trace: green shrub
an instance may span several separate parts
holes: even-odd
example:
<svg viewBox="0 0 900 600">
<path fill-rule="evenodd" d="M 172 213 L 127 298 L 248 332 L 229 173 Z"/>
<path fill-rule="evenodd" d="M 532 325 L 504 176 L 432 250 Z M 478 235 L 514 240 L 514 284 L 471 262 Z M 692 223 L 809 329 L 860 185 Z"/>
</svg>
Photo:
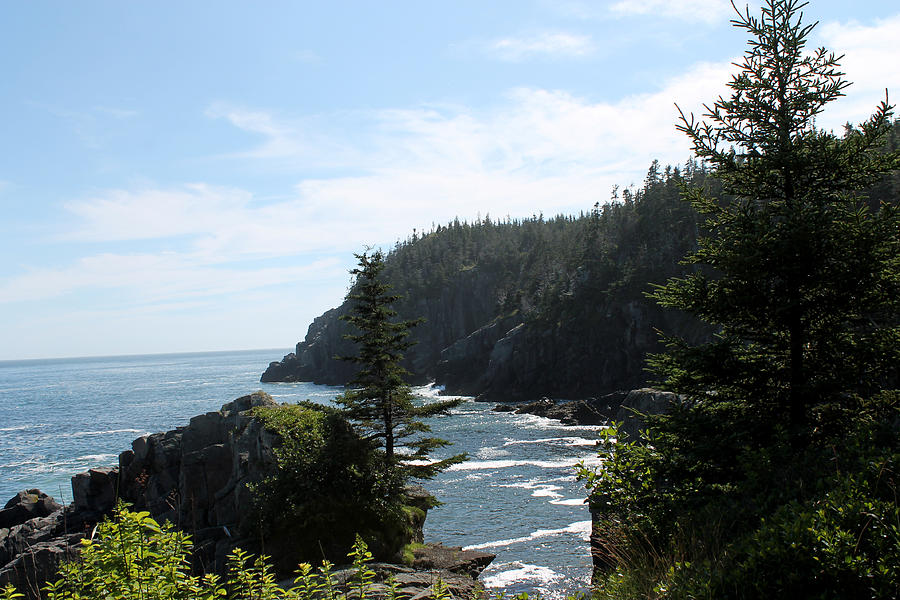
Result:
<svg viewBox="0 0 900 600">
<path fill-rule="evenodd" d="M 276 450 L 277 464 L 274 474 L 252 487 L 265 552 L 280 557 L 276 565 L 280 571 L 289 571 L 300 561 L 317 562 L 323 559 L 338 561 L 348 554 L 359 533 L 378 558 L 392 558 L 412 538 L 411 518 L 405 510 L 402 489 L 397 473 L 387 468 L 379 450 L 358 435 L 339 410 L 307 402 L 299 404 L 255 408 L 253 414 L 281 436 L 281 444 Z"/>
<path fill-rule="evenodd" d="M 45 586 L 43 591 L 47 600 L 348 600 L 364 600 L 375 595 L 375 574 L 370 565 L 374 557 L 361 537 L 357 537 L 347 557 L 352 561 L 353 574 L 347 591 L 340 591 L 332 574 L 332 564 L 326 560 L 316 572 L 309 563 L 299 563 L 293 587 L 287 588 L 281 586 L 265 556 L 254 557 L 237 548 L 229 556 L 228 577 L 224 581 L 215 575 L 198 576 L 191 574 L 190 562 L 191 540 L 186 534 L 176 531 L 168 524 L 160 525 L 145 512 L 133 512 L 121 503 L 114 512 L 113 518 L 100 522 L 91 538 L 83 540 L 80 559 L 60 565 L 58 580 Z M 451 600 L 453 596 L 445 584 L 437 577 L 427 600 Z M 25 596 L 10 585 L 0 589 L 0 600 L 22 600 Z M 391 578 L 387 582 L 386 600 L 401 600 L 398 583 Z M 528 600 L 528 593 L 515 595 L 514 600 Z M 503 593 L 485 598 L 505 599 Z"/>
</svg>

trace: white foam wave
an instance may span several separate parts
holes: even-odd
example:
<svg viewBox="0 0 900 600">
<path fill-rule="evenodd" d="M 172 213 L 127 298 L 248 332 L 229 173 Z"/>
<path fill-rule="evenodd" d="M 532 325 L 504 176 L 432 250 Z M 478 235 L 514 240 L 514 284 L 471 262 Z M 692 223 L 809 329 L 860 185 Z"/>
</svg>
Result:
<svg viewBox="0 0 900 600">
<path fill-rule="evenodd" d="M 500 588 L 507 587 L 515 583 L 530 581 L 547 584 L 558 580 L 561 576 L 548 567 L 527 564 L 516 561 L 511 563 L 505 563 L 500 567 L 516 567 L 484 578 L 483 582 L 486 587 L 495 588 Z"/>
<path fill-rule="evenodd" d="M 549 469 L 554 469 L 573 468 L 578 462 L 582 462 L 586 465 L 598 465 L 602 463 L 598 457 L 592 455 L 587 457 L 573 458 L 553 461 L 543 460 L 517 460 L 513 459 L 495 460 L 469 461 L 451 466 L 448 471 L 459 471 L 501 469 L 525 466 L 531 466 Z"/>
<path fill-rule="evenodd" d="M 58 461 L 47 461 L 33 462 L 31 467 L 22 468 L 22 472 L 35 474 L 54 473 L 64 472 L 79 468 L 88 468 L 99 465 L 107 465 L 117 459 L 118 455 L 114 454 L 89 454 Z"/>
<path fill-rule="evenodd" d="M 117 458 L 119 456 L 115 454 L 93 454 L 89 455 L 85 455 L 81 456 L 73 460 L 79 462 L 98 461 L 106 461 Z"/>
<path fill-rule="evenodd" d="M 518 427 L 528 429 L 538 429 L 543 430 L 554 429 L 558 430 L 563 429 L 567 431 L 576 431 L 580 430 L 587 431 L 598 431 L 608 427 L 605 425 L 563 425 L 558 420 L 527 414 L 505 413 L 496 413 L 502 415 L 511 415 L 514 419 Z"/>
<path fill-rule="evenodd" d="M 575 498 L 571 499 L 566 499 L 562 500 L 558 499 L 551 500 L 549 503 L 554 505 L 571 506 L 580 506 L 585 504 L 586 500 L 583 498 Z"/>
<path fill-rule="evenodd" d="M 540 529 L 526 536 L 516 538 L 512 538 L 479 544 L 470 545 L 463 548 L 465 550 L 478 550 L 508 546 L 546 537 L 568 534 L 572 534 L 579 535 L 583 540 L 588 541 L 590 536 L 591 528 L 591 520 L 575 522 L 564 528 L 556 529 Z"/>
<path fill-rule="evenodd" d="M 8 427 L 4 427 L 0 428 L 0 432 L 5 432 L 22 431 L 30 429 L 34 429 L 41 428 L 46 426 L 46 424 L 29 424 L 27 425 L 16 426 Z"/>
<path fill-rule="evenodd" d="M 510 451 L 501 448 L 491 447 L 484 447 L 477 452 L 476 456 L 480 459 L 492 459 L 497 458 L 502 456 L 506 456 L 510 455 Z"/>
<path fill-rule="evenodd" d="M 532 490 L 532 497 L 546 497 L 558 499 L 564 497 L 557 490 L 563 489 L 559 486 L 551 484 L 545 481 L 529 480 L 529 481 L 507 484 L 500 484 L 496 487 L 516 488 Z"/>
<path fill-rule="evenodd" d="M 128 428 L 126 429 L 105 430 L 97 431 L 85 431 L 65 433 L 61 433 L 56 437 L 68 438 L 85 437 L 109 435 L 124 433 L 132 433 L 144 435 L 150 433 L 140 429 L 132 429 Z"/>
<path fill-rule="evenodd" d="M 411 390 L 414 396 L 426 401 L 441 401 L 455 399 L 464 399 L 468 401 L 474 401 L 474 398 L 470 396 L 465 396 L 443 395 L 444 385 L 437 385 L 433 382 L 429 384 L 421 386 L 413 386 Z"/>
<path fill-rule="evenodd" d="M 536 444 L 562 442 L 566 446 L 576 447 L 577 446 L 595 446 L 598 440 L 579 437 L 552 437 L 550 438 L 545 438 L 526 440 L 514 440 L 508 439 L 503 445 L 505 446 L 531 444 Z"/>
</svg>

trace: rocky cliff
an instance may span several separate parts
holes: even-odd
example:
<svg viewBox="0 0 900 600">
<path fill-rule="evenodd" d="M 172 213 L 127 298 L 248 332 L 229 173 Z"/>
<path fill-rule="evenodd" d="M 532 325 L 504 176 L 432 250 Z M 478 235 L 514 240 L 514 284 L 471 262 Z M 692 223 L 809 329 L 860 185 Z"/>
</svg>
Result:
<svg viewBox="0 0 900 600">
<path fill-rule="evenodd" d="M 658 331 L 674 333 L 689 339 L 700 339 L 709 333 L 693 320 L 673 311 L 664 311 L 644 297 L 616 297 L 601 305 L 580 304 L 565 314 L 524 316 L 520 311 L 503 317 L 481 307 L 473 308 L 465 293 L 451 298 L 449 294 L 400 305 L 402 318 L 412 318 L 414 314 L 432 315 L 413 336 L 419 342 L 409 350 L 406 366 L 411 372 L 413 384 L 433 381 L 444 386 L 448 394 L 475 395 L 486 401 L 525 401 L 547 396 L 558 398 L 580 398 L 603 395 L 616 390 L 638 388 L 649 383 L 644 361 L 647 354 L 663 350 Z M 353 365 L 332 357 L 354 353 L 354 347 L 342 337 L 347 326 L 337 318 L 349 309 L 347 303 L 317 318 L 310 327 L 306 339 L 298 344 L 295 352 L 268 366 L 261 381 L 307 381 L 339 385 L 347 383 L 353 376 Z M 479 327 L 476 316 L 485 320 Z"/>
<path fill-rule="evenodd" d="M 408 350 L 404 366 L 412 373 L 412 384 L 435 380 L 450 393 L 474 395 L 493 400 L 526 400 L 546 395 L 559 398 L 595 396 L 648 384 L 645 362 L 647 354 L 662 350 L 658 332 L 694 339 L 710 334 L 688 317 L 663 310 L 645 296 L 653 284 L 686 273 L 681 259 L 695 247 L 699 219 L 678 193 L 683 176 L 668 172 L 648 180 L 643 189 L 579 217 L 536 218 L 523 221 L 454 223 L 397 245 L 386 257 L 383 278 L 401 298 L 394 306 L 400 319 L 426 319 L 410 333 L 415 345 Z M 316 318 L 294 352 L 269 365 L 261 381 L 307 381 L 343 385 L 353 377 L 353 364 L 332 359 L 336 355 L 353 355 L 356 349 L 343 338 L 349 326 L 338 319 L 352 308 L 348 301 Z M 703 181 L 705 173 L 692 170 L 690 180 Z"/>
</svg>

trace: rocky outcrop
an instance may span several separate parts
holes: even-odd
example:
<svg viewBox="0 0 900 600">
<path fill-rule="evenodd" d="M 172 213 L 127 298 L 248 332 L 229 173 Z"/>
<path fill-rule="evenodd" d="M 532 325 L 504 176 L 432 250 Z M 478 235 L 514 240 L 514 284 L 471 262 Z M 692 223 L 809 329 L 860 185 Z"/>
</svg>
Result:
<svg viewBox="0 0 900 600">
<path fill-rule="evenodd" d="M 410 381 L 416 385 L 437 379 L 455 393 L 479 389 L 480 382 L 472 375 L 484 372 L 493 344 L 511 328 L 522 321 L 521 315 L 497 318 L 496 281 L 475 271 L 458 272 L 453 283 L 439 289 L 395 290 L 403 297 L 395 304 L 400 318 L 425 320 L 410 331 L 410 340 L 414 345 L 407 351 L 403 366 L 411 373 Z M 312 322 L 303 341 L 297 343 L 295 351 L 270 364 L 260 378 L 262 382 L 284 382 L 307 381 L 323 384 L 342 385 L 350 381 L 355 373 L 356 365 L 347 361 L 335 360 L 335 356 L 348 356 L 356 353 L 355 345 L 344 337 L 351 329 L 339 318 L 350 311 L 350 302 L 344 302 L 341 306 L 327 311 Z"/>
<path fill-rule="evenodd" d="M 638 439 L 645 426 L 645 422 L 642 415 L 653 415 L 665 413 L 680 398 L 675 393 L 656 390 L 651 388 L 642 388 L 628 392 L 621 405 L 614 415 L 612 420 L 623 423 L 618 431 L 626 434 L 629 438 L 634 440 Z"/>
<path fill-rule="evenodd" d="M 132 505 L 133 510 L 146 510 L 159 522 L 167 521 L 192 535 L 197 570 L 223 572 L 227 556 L 235 546 L 251 552 L 259 552 L 258 541 L 240 535 L 252 530 L 253 504 L 248 485 L 265 477 L 274 468 L 280 437 L 246 412 L 253 407 L 276 404 L 269 395 L 259 391 L 224 405 L 220 410 L 191 418 L 189 425 L 135 439 L 131 449 L 120 454 L 118 467 L 95 468 L 72 477 L 73 503 L 64 508 L 36 489 L 22 492 L 8 502 L 0 514 L 0 588 L 8 582 L 35 598 L 43 582 L 53 577 L 61 561 L 77 556 L 80 540 L 91 532 L 96 523 L 111 512 L 119 498 Z M 402 574 L 410 589 L 430 578 L 427 573 L 449 571 L 442 579 L 453 588 L 473 590 L 477 567 L 491 556 L 452 549 L 453 560 L 440 548 L 427 555 L 445 557 Z M 422 488 L 410 487 L 406 493 L 409 504 L 420 509 L 421 518 L 411 525 L 418 530 L 413 540 L 421 543 L 425 515 L 434 499 Z M 280 552 L 269 545 L 266 552 Z"/>
<path fill-rule="evenodd" d="M 32 519 L 46 517 L 62 507 L 51 497 L 35 489 L 20 492 L 6 503 L 4 509 L 0 511 L 0 529 L 8 529 Z"/>
<path fill-rule="evenodd" d="M 63 507 L 38 490 L 29 490 L 20 493 L 8 502 L 4 511 L 4 525 L 0 530 L 0 589 L 9 583 L 30 597 L 38 597 L 38 593 L 44 582 L 53 577 L 62 561 L 77 557 L 80 539 L 85 536 L 100 515 L 77 511 L 72 507 Z"/>
<path fill-rule="evenodd" d="M 493 410 L 499 412 L 514 412 L 518 414 L 529 414 L 558 420 L 567 425 L 602 425 L 613 421 L 622 423 L 620 430 L 625 433 L 632 439 L 637 439 L 645 426 L 643 415 L 651 415 L 665 413 L 678 398 L 676 394 L 649 388 L 641 388 L 625 392 L 617 392 L 600 397 L 573 401 L 556 401 L 545 397 L 538 401 L 515 405 L 503 404 L 496 406 Z"/>
<path fill-rule="evenodd" d="M 450 394 L 473 395 L 484 401 L 530 401 L 544 396 L 576 398 L 595 397 L 621 389 L 639 388 L 647 383 L 646 354 L 664 350 L 657 331 L 665 331 L 696 342 L 705 339 L 709 333 L 694 320 L 675 311 L 665 311 L 646 298 L 610 300 L 603 306 L 577 305 L 566 314 L 525 319 L 519 311 L 501 318 L 488 306 L 473 306 L 477 297 L 461 293 L 459 287 L 450 287 L 444 294 L 423 298 L 397 306 L 402 319 L 428 315 L 426 322 L 412 331 L 411 339 L 417 343 L 408 350 L 404 365 L 412 374 L 412 383 L 437 382 Z M 333 359 L 338 355 L 352 355 L 356 350 L 343 336 L 348 330 L 339 317 L 350 309 L 347 303 L 322 315 L 311 324 L 305 340 L 279 362 L 272 362 L 260 378 L 263 382 L 306 381 L 339 385 L 347 383 L 354 374 L 352 363 Z"/>
<path fill-rule="evenodd" d="M 366 596 L 375 600 L 390 598 L 390 590 L 386 582 L 389 577 L 393 577 L 398 589 L 399 597 L 412 599 L 416 598 L 423 599 L 431 597 L 435 583 L 439 580 L 455 598 L 467 600 L 482 597 L 483 589 L 477 579 L 480 574 L 494 559 L 495 555 L 477 551 L 463 550 L 459 547 L 446 547 L 440 544 L 426 544 L 414 550 L 414 559 L 411 566 L 383 563 L 370 564 L 370 568 L 376 573 L 375 582 L 366 592 Z M 349 592 L 349 597 L 353 597 L 352 583 L 357 574 L 353 568 L 337 569 L 333 574 L 337 589 L 344 592 Z"/>
<path fill-rule="evenodd" d="M 602 410 L 595 399 L 559 402 L 545 397 L 537 401 L 518 405 L 499 405 L 492 409 L 496 412 L 514 412 L 518 414 L 530 414 L 547 418 L 556 419 L 567 425 L 600 425 L 606 423 L 609 419 L 609 410 Z M 604 404 L 603 408 L 607 408 Z"/>
<path fill-rule="evenodd" d="M 328 310 L 310 324 L 305 339 L 297 344 L 294 352 L 283 357 L 281 361 L 272 361 L 261 377 L 261 382 L 286 382 L 307 381 L 319 384 L 342 385 L 351 380 L 355 372 L 355 366 L 351 362 L 336 360 L 335 356 L 352 355 L 354 348 L 344 337 L 347 332 L 344 322 L 340 320 L 340 316 L 346 313 L 349 307 L 343 304 L 340 308 Z"/>
<path fill-rule="evenodd" d="M 255 549 L 254 541 L 238 537 L 252 514 L 250 497 L 246 484 L 264 477 L 275 463 L 274 448 L 279 441 L 276 435 L 244 412 L 256 406 L 276 404 L 268 394 L 257 392 L 224 405 L 221 410 L 194 417 L 187 426 L 138 438 L 132 444 L 132 449 L 120 454 L 118 467 L 95 468 L 72 477 L 73 504 L 63 508 L 37 489 L 19 493 L 0 514 L 4 527 L 0 532 L 0 585 L 9 582 L 24 590 L 38 590 L 40 583 L 55 573 L 60 561 L 77 553 L 79 540 L 101 519 L 110 513 L 119 499 L 132 504 L 133 510 L 147 510 L 159 522 L 168 521 L 193 535 L 197 565 L 204 570 L 223 570 L 226 555 L 236 546 Z"/>
</svg>

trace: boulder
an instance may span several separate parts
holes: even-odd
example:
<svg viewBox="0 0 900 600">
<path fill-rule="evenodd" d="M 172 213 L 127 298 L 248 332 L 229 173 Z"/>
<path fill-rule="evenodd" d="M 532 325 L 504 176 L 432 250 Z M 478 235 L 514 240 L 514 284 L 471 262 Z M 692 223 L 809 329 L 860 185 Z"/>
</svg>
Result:
<svg viewBox="0 0 900 600">
<path fill-rule="evenodd" d="M 548 398 L 543 398 L 539 400 L 502 411 L 506 412 L 513 411 L 519 414 L 530 414 L 547 418 L 556 419 L 567 425 L 601 425 L 608 421 L 608 411 L 601 410 L 598 405 L 606 408 L 605 404 L 599 405 L 596 399 L 557 402 Z"/>
<path fill-rule="evenodd" d="M 643 416 L 661 414 L 667 412 L 670 406 L 679 399 L 678 395 L 671 392 L 665 392 L 650 388 L 644 388 L 629 391 L 612 419 L 623 424 L 620 428 L 620 432 L 624 432 L 630 439 L 638 439 L 646 426 Z"/>
<path fill-rule="evenodd" d="M 37 517 L 44 517 L 63 507 L 51 497 L 37 489 L 30 489 L 19 493 L 8 501 L 3 510 L 0 510 L 0 529 L 7 529 Z"/>
<path fill-rule="evenodd" d="M 473 550 L 464 550 L 460 547 L 447 547 L 439 544 L 428 544 L 413 550 L 414 557 L 413 568 L 421 570 L 435 570 L 467 575 L 472 578 L 477 578 L 480 574 L 494 559 L 497 555 Z"/>
<path fill-rule="evenodd" d="M 86 511 L 103 515 L 112 510 L 118 496 L 118 487 L 119 473 L 118 468 L 112 467 L 91 469 L 87 472 L 77 474 L 72 479 L 73 503 L 76 510 Z"/>
</svg>

